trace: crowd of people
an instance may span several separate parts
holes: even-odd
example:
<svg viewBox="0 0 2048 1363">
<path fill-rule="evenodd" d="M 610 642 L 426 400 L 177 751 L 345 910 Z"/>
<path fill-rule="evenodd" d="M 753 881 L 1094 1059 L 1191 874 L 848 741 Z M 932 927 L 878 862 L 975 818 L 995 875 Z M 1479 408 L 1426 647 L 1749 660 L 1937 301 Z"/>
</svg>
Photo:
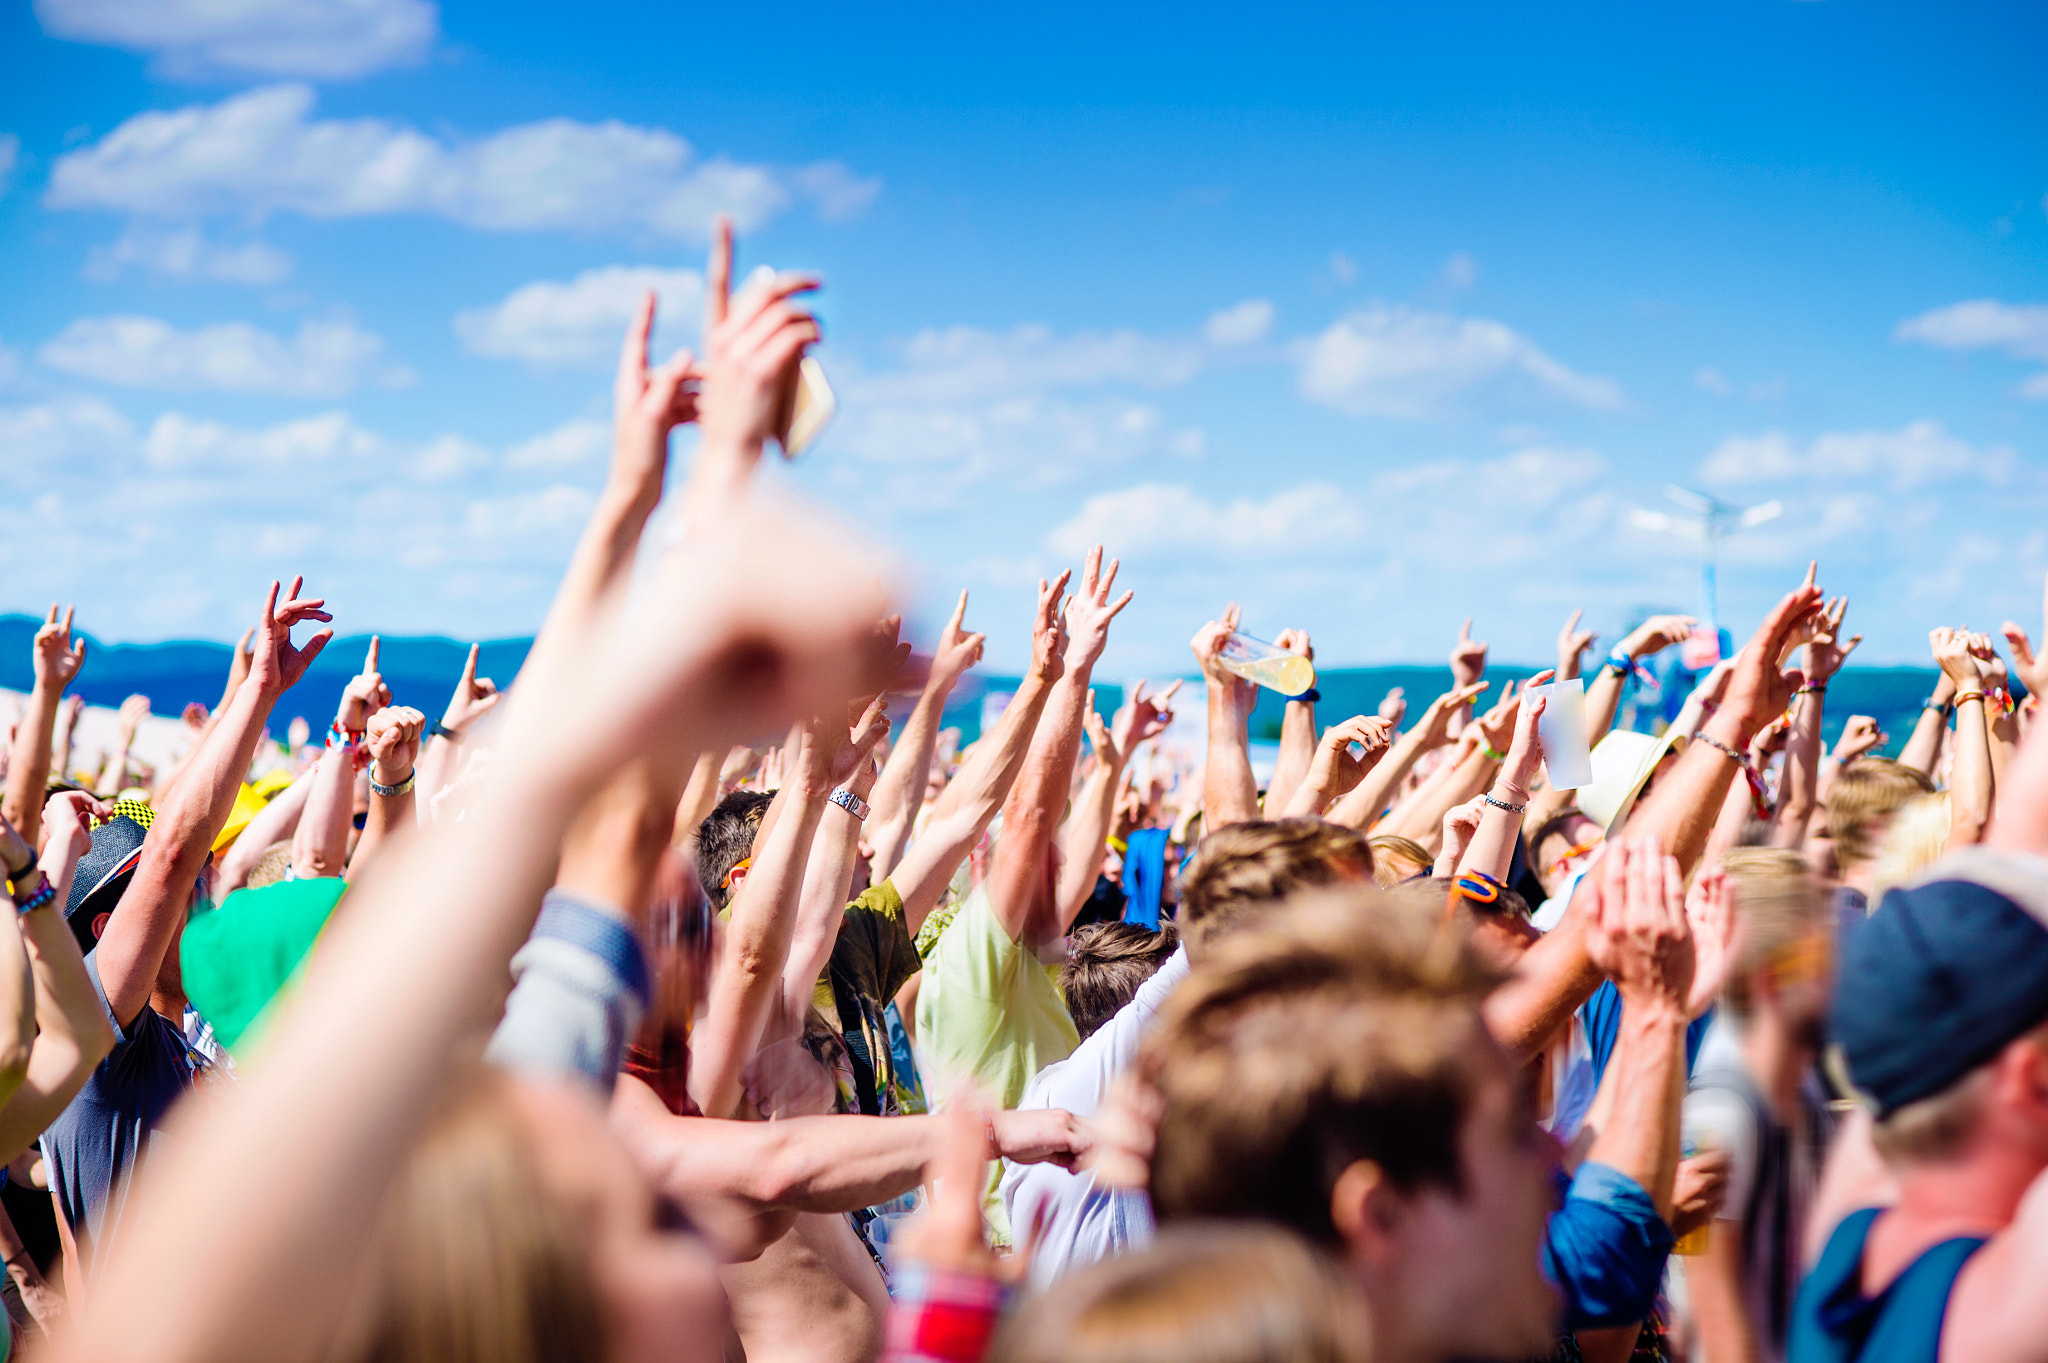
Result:
<svg viewBox="0 0 2048 1363">
<path fill-rule="evenodd" d="M 1313 687 L 1291 699 L 1263 789 L 1247 731 L 1258 688 L 1229 665 L 1235 608 L 1195 632 L 1207 746 L 1191 766 L 1158 758 L 1179 684 L 1098 715 L 1091 675 L 1131 594 L 1102 548 L 1038 591 L 1026 671 L 1001 716 L 962 749 L 943 715 L 985 645 L 960 605 L 922 656 L 900 637 L 887 562 L 754 478 L 816 330 L 798 274 L 731 284 L 732 241 L 722 226 L 710 259 L 704 350 L 649 366 L 650 296 L 623 346 L 609 479 L 516 684 L 500 690 L 468 664 L 445 706 L 390 692 L 373 643 L 323 739 L 269 737 L 273 710 L 331 638 L 322 598 L 276 583 L 182 756 L 145 773 L 129 762 L 140 697 L 108 753 L 70 752 L 63 698 L 85 655 L 55 608 L 34 641 L 35 680 L 8 742 L 0 848 L 0 1153 L 16 1218 L 47 1216 L 56 1240 L 4 1225 L 12 1345 L 71 1360 L 593 1361 L 1239 1363 L 1664 1358 L 1723 1363 L 2032 1359 L 2048 1309 L 2026 1284 L 2047 1258 L 2048 1008 L 2048 725 L 2029 727 L 2048 670 L 2023 633 L 1932 632 L 1941 681 L 1895 760 L 1867 717 L 1822 743 L 1827 686 L 1858 642 L 1809 571 L 1655 735 L 1614 727 L 1645 660 L 1696 637 L 1696 620 L 1654 616 L 1600 655 L 1574 615 L 1541 682 L 1579 679 L 1584 697 L 1488 683 L 1486 646 L 1460 631 L 1450 690 L 1423 705 L 1320 717 Z M 1543 716 L 1582 703 L 1593 779 L 1574 787 L 1550 779 Z M 670 437 L 693 422 L 699 439 L 681 486 L 667 486 Z M 663 498 L 676 504 L 673 543 L 641 545 Z"/>
</svg>

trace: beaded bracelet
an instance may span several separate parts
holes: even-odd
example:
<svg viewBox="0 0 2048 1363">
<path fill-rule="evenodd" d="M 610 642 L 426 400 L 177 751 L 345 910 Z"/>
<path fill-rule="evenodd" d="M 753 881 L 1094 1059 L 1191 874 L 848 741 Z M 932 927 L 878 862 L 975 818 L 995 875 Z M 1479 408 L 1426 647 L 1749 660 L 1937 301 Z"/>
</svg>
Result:
<svg viewBox="0 0 2048 1363">
<path fill-rule="evenodd" d="M 1496 749 L 1482 736 L 1479 744 L 1481 752 L 1487 760 L 1494 762 L 1504 762 L 1508 753 Z"/>
<path fill-rule="evenodd" d="M 53 902 L 56 896 L 56 886 L 45 875 L 39 888 L 30 895 L 17 899 L 16 904 L 18 914 L 26 914 L 42 908 Z"/>
<path fill-rule="evenodd" d="M 1488 791 L 1483 797 L 1484 804 L 1515 814 L 1526 812 L 1527 802 L 1517 805 L 1498 800 Z"/>
</svg>

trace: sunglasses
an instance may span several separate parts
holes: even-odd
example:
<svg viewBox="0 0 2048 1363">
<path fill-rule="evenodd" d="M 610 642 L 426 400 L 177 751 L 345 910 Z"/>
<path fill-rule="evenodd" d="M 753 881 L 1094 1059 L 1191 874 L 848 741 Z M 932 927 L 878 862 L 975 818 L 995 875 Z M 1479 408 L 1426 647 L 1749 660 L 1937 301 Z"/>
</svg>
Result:
<svg viewBox="0 0 2048 1363">
<path fill-rule="evenodd" d="M 1549 864 L 1548 870 L 1553 874 L 1564 871 L 1571 863 L 1595 850 L 1604 841 L 1604 834 L 1599 834 L 1568 849 Z"/>
</svg>

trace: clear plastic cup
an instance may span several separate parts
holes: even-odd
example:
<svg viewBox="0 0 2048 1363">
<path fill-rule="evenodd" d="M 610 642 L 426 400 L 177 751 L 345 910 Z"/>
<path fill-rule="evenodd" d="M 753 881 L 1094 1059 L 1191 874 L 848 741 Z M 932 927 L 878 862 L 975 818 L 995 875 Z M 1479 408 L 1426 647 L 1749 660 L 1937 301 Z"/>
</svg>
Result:
<svg viewBox="0 0 2048 1363">
<path fill-rule="evenodd" d="M 1315 669 L 1309 659 L 1243 633 L 1235 632 L 1226 638 L 1218 652 L 1218 660 L 1227 670 L 1288 697 L 1300 696 L 1315 684 Z"/>
</svg>

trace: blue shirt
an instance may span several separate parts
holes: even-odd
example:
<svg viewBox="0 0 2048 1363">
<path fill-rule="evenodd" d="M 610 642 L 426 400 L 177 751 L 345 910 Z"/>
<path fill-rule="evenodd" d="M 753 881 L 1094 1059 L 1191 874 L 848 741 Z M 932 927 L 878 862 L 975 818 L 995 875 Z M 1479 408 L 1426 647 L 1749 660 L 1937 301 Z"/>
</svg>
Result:
<svg viewBox="0 0 2048 1363">
<path fill-rule="evenodd" d="M 1566 1331 L 1640 1323 L 1651 1314 L 1674 1237 L 1644 1188 L 1613 1166 L 1589 1161 L 1580 1166 L 1558 1211 L 1549 1220 L 1542 1249 L 1543 1269 L 1564 1297 Z"/>
</svg>

